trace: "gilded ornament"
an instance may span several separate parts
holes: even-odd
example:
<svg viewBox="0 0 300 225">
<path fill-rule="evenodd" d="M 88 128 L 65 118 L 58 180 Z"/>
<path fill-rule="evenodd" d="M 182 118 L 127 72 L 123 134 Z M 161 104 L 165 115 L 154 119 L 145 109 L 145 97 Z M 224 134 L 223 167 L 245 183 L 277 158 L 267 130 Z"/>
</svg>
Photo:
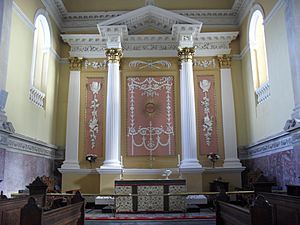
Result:
<svg viewBox="0 0 300 225">
<path fill-rule="evenodd" d="M 70 57 L 69 60 L 69 66 L 70 70 L 76 71 L 81 70 L 83 59 L 84 58 L 74 57 Z"/>
<path fill-rule="evenodd" d="M 115 63 L 120 62 L 121 57 L 123 56 L 122 49 L 120 48 L 108 48 L 110 49 L 105 49 L 105 52 L 108 62 Z"/>
<path fill-rule="evenodd" d="M 230 68 L 231 68 L 231 62 L 232 58 L 228 55 L 224 55 L 222 56 L 218 56 L 219 64 L 221 69 Z"/>
<path fill-rule="evenodd" d="M 181 61 L 186 62 L 190 60 L 192 60 L 193 56 L 195 52 L 195 48 L 193 47 L 186 47 L 182 48 L 178 48 L 178 56 L 180 60 Z"/>
</svg>

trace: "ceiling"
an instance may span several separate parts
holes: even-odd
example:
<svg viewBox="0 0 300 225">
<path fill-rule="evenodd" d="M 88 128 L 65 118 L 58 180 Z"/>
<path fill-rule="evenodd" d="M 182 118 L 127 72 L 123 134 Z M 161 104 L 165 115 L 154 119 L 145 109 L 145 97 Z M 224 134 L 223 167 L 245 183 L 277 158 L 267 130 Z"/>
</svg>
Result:
<svg viewBox="0 0 300 225">
<path fill-rule="evenodd" d="M 145 0 L 63 0 L 63 4 L 68 12 L 89 12 L 110 11 L 114 11 L 133 10 L 145 6 Z M 170 10 L 201 9 L 232 9 L 235 0 L 155 0 L 150 1 L 156 6 L 165 9 Z"/>
<path fill-rule="evenodd" d="M 166 10 L 155 17 L 163 17 L 168 14 L 173 13 L 202 23 L 204 28 L 209 28 L 214 29 L 227 27 L 231 29 L 234 29 L 238 27 L 245 14 L 250 8 L 254 0 L 43 0 L 46 7 L 50 12 L 61 32 L 75 33 L 82 32 L 97 33 L 97 24 L 101 24 L 126 14 L 130 17 L 140 9 L 142 9 L 149 5 L 153 5 L 158 8 Z M 162 24 L 167 24 L 171 21 L 162 21 Z M 129 20 L 126 24 L 132 23 Z"/>
</svg>

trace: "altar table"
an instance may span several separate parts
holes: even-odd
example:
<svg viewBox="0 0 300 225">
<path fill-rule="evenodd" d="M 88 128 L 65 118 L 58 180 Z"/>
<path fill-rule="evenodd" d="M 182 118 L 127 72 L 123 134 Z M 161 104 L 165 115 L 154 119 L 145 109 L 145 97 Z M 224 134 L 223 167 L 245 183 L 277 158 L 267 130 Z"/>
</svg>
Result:
<svg viewBox="0 0 300 225">
<path fill-rule="evenodd" d="M 166 211 L 185 211 L 186 208 L 185 203 L 186 196 L 179 194 L 186 192 L 186 180 L 180 179 L 147 179 L 143 180 L 115 180 L 115 202 L 116 212 L 131 212 Z"/>
</svg>

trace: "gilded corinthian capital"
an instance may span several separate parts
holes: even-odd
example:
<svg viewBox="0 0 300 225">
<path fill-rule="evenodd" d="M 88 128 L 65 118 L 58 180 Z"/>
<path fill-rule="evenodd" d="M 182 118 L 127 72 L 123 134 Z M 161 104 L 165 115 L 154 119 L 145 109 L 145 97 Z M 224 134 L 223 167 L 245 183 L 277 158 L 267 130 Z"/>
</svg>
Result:
<svg viewBox="0 0 300 225">
<path fill-rule="evenodd" d="M 74 57 L 70 57 L 69 60 L 69 66 L 70 70 L 76 71 L 81 70 L 83 59 L 83 58 Z"/>
<path fill-rule="evenodd" d="M 188 47 L 180 48 L 179 46 L 178 51 L 178 56 L 180 61 L 188 62 L 186 61 L 191 60 L 192 60 L 195 50 L 195 48 L 193 47 Z"/>
<path fill-rule="evenodd" d="M 219 64 L 221 69 L 230 68 L 231 68 L 231 62 L 232 58 L 228 55 L 224 55 L 222 56 L 218 56 Z"/>
<path fill-rule="evenodd" d="M 108 62 L 114 63 L 119 62 L 120 62 L 121 57 L 123 56 L 122 49 L 120 48 L 109 48 L 105 50 L 105 52 Z"/>
</svg>

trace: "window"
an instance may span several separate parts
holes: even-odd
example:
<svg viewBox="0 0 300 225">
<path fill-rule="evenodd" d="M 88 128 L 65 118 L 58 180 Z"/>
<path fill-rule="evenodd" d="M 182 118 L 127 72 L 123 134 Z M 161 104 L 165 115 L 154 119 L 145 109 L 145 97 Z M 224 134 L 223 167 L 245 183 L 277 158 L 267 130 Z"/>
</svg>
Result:
<svg viewBox="0 0 300 225">
<path fill-rule="evenodd" d="M 47 13 L 43 10 L 39 10 L 36 15 L 34 25 L 35 26 L 33 48 L 33 52 L 31 72 L 30 100 L 36 105 L 41 108 L 45 108 L 45 102 L 47 83 L 47 76 L 48 68 L 49 56 L 51 45 L 51 40 L 50 29 L 49 24 L 46 17 Z"/>
<path fill-rule="evenodd" d="M 265 39 L 264 27 L 263 20 L 264 22 L 263 12 L 262 8 L 258 5 L 256 5 L 255 9 L 252 14 L 251 17 L 249 29 L 249 42 L 251 58 L 252 71 L 254 87 L 256 93 L 257 99 L 258 104 L 262 102 L 267 99 L 270 95 L 270 89 L 268 73 L 267 62 Z"/>
</svg>

